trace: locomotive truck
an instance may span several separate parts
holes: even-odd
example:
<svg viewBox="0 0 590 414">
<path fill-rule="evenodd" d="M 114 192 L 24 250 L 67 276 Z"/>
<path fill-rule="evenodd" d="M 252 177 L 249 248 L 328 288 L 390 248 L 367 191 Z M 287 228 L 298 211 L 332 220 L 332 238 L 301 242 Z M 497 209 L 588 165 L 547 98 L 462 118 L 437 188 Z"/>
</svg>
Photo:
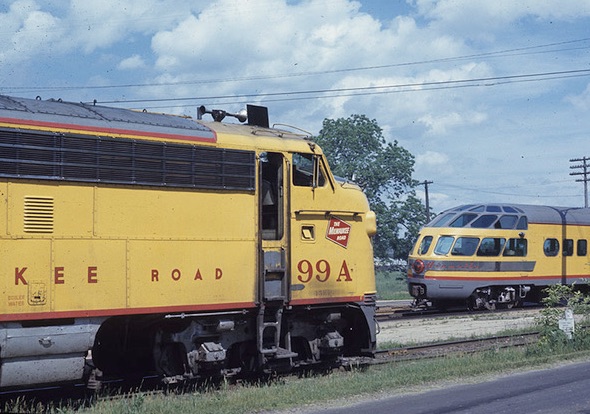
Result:
<svg viewBox="0 0 590 414">
<path fill-rule="evenodd" d="M 87 381 L 93 384 L 105 379 L 156 375 L 169 382 L 227 375 L 243 375 L 290 370 L 296 367 L 338 363 L 345 357 L 373 355 L 376 339 L 374 316 L 376 295 L 371 238 L 376 233 L 376 218 L 359 186 L 333 177 L 322 150 L 305 134 L 286 128 L 269 127 L 267 108 L 249 105 L 246 124 L 222 122 L 229 112 L 200 108 L 199 113 L 213 115 L 213 121 L 82 103 L 0 96 L 0 389 Z"/>
</svg>

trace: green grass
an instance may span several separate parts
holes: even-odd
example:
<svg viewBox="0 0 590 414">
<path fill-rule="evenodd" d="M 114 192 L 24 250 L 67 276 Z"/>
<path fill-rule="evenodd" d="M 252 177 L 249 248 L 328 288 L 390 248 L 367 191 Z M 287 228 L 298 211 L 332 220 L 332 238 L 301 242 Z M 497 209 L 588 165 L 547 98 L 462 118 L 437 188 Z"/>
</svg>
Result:
<svg viewBox="0 0 590 414">
<path fill-rule="evenodd" d="M 376 280 L 378 299 L 381 300 L 391 300 L 412 299 L 408 292 L 406 279 L 406 275 L 404 272 L 394 271 L 386 271 L 380 270 L 376 272 Z"/>
<path fill-rule="evenodd" d="M 98 399 L 90 407 L 78 408 L 71 406 L 53 406 L 29 405 L 22 401 L 10 402 L 0 406 L 0 410 L 12 412 L 75 413 L 104 414 L 135 413 L 160 414 L 175 413 L 226 414 L 259 413 L 321 405 L 344 405 L 380 394 L 394 395 L 410 391 L 425 390 L 433 386 L 453 382 L 472 382 L 496 376 L 590 357 L 590 335 L 585 331 L 581 331 L 569 342 L 563 334 L 550 336 L 526 348 L 497 349 L 480 353 L 461 355 L 451 355 L 441 358 L 412 361 L 404 361 L 348 371 L 340 370 L 323 375 L 315 375 L 302 378 L 291 377 L 277 378 L 272 381 L 237 385 L 223 383 L 180 394 L 147 393 L 124 395 L 120 398 Z M 395 275 L 387 274 L 382 279 L 397 280 Z M 399 280 L 391 286 L 400 285 Z"/>
<path fill-rule="evenodd" d="M 562 353 L 548 352 L 542 355 L 532 355 L 521 349 L 509 349 L 462 356 L 455 356 L 419 361 L 401 362 L 350 371 L 336 371 L 329 374 L 300 378 L 290 377 L 276 380 L 270 383 L 238 386 L 223 384 L 219 387 L 207 390 L 178 395 L 168 394 L 137 394 L 121 399 L 98 401 L 92 407 L 75 412 L 100 414 L 137 413 L 217 413 L 226 414 L 259 413 L 274 410 L 284 410 L 311 405 L 332 404 L 336 401 L 342 404 L 385 392 L 391 395 L 409 390 L 415 391 L 443 382 L 472 380 L 477 377 L 488 377 L 506 372 L 506 366 L 513 372 L 527 367 L 537 367 L 557 362 L 590 356 L 590 351 L 574 353 Z M 62 408 L 54 412 L 67 413 L 75 411 L 67 408 Z"/>
</svg>

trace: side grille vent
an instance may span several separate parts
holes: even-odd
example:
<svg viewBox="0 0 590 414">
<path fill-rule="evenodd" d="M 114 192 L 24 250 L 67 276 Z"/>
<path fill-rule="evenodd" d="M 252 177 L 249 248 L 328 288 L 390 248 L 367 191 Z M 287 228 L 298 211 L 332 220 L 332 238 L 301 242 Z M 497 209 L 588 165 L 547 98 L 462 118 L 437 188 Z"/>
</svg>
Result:
<svg viewBox="0 0 590 414">
<path fill-rule="evenodd" d="M 250 191 L 255 189 L 256 156 L 254 151 L 209 147 L 165 142 L 124 139 L 67 134 L 55 134 L 38 131 L 31 131 L 0 128 L 0 177 L 16 179 L 25 179 L 132 185 Z"/>
<path fill-rule="evenodd" d="M 26 196 L 24 199 L 24 233 L 52 233 L 54 229 L 54 201 L 53 197 L 32 196 Z"/>
</svg>

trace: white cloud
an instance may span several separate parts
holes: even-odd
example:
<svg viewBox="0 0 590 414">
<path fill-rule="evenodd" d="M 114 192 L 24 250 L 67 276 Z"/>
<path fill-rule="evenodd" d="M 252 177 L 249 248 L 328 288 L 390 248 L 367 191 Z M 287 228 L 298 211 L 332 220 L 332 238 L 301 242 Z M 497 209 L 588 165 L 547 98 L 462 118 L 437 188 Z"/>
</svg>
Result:
<svg viewBox="0 0 590 414">
<path fill-rule="evenodd" d="M 486 115 L 484 114 L 472 111 L 464 113 L 451 112 L 445 113 L 440 113 L 436 115 L 428 113 L 418 119 L 422 123 L 427 127 L 429 135 L 438 136 L 442 136 L 446 135 L 454 128 L 466 125 L 476 125 L 482 122 L 486 119 Z"/>
<path fill-rule="evenodd" d="M 443 166 L 449 163 L 449 156 L 446 154 L 440 152 L 427 150 L 426 152 L 416 155 L 416 166 L 425 166 L 432 167 Z"/>
<path fill-rule="evenodd" d="M 145 68 L 147 66 L 146 63 L 141 56 L 140 56 L 136 54 L 134 55 L 129 57 L 123 60 L 119 63 L 118 68 L 122 70 L 129 70 Z"/>
<path fill-rule="evenodd" d="M 40 6 L 33 0 L 20 0 L 11 4 L 7 13 L 0 14 L 0 65 L 8 63 L 15 64 L 32 59 L 39 54 L 48 54 L 48 47 L 60 40 L 64 32 L 61 20 L 42 10 Z"/>
</svg>

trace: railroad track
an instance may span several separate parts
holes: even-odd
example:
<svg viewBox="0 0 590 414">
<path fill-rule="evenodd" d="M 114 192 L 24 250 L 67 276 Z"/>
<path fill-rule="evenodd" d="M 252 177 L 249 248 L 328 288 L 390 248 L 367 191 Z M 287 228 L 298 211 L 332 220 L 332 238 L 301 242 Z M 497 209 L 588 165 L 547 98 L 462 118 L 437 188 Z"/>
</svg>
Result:
<svg viewBox="0 0 590 414">
<path fill-rule="evenodd" d="M 492 312 L 496 313 L 511 312 L 517 312 L 524 309 L 531 309 L 540 307 L 540 305 L 532 304 L 528 304 L 522 307 L 507 309 L 497 309 L 493 311 L 483 310 L 470 310 L 466 307 L 459 307 L 443 310 L 432 308 L 428 309 L 416 309 L 411 307 L 412 300 L 392 300 L 388 301 L 378 301 L 376 308 L 376 317 L 377 321 L 384 321 L 398 318 L 419 317 L 442 315 L 448 316 L 457 315 L 468 313 L 481 313 L 483 314 Z"/>
<path fill-rule="evenodd" d="M 377 351 L 373 364 L 381 364 L 399 361 L 413 360 L 442 357 L 454 354 L 470 353 L 514 347 L 526 346 L 537 341 L 540 332 L 530 332 L 511 335 L 503 335 L 474 339 L 470 339 L 447 341 L 429 344 L 401 347 Z"/>
</svg>

